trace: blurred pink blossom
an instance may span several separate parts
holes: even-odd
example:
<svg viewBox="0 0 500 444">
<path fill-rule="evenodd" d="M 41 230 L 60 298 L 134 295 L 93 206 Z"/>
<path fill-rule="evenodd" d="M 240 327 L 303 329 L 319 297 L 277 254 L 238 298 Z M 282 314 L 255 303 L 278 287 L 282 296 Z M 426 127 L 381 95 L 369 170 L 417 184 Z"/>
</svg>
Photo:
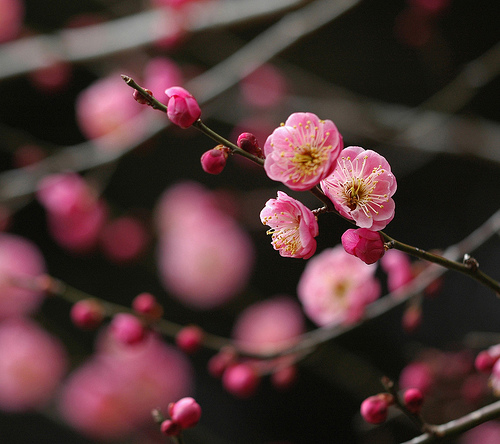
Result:
<svg viewBox="0 0 500 444">
<path fill-rule="evenodd" d="M 414 277 L 410 260 L 407 254 L 395 249 L 389 249 L 381 260 L 381 266 L 387 275 L 387 284 L 390 292 L 396 292 L 399 288 L 403 287 L 413 280 Z"/>
<path fill-rule="evenodd" d="M 144 109 L 136 101 L 132 100 L 130 88 L 125 83 L 117 71 L 107 76 L 97 80 L 81 92 L 75 101 L 77 122 L 83 135 L 89 139 L 95 139 L 105 136 L 109 136 L 106 142 L 109 148 L 119 147 L 136 137 L 140 130 L 136 125 L 132 126 L 128 125 L 129 121 L 140 113 Z"/>
<path fill-rule="evenodd" d="M 337 159 L 343 147 L 343 139 L 333 122 L 329 120 L 321 120 L 313 113 L 292 113 L 284 124 L 277 128 L 267 139 L 264 146 L 264 153 L 266 157 L 264 167 L 267 174 L 271 179 L 282 182 L 292 190 L 302 191 L 311 189 L 332 173 L 336 165 Z"/>
<path fill-rule="evenodd" d="M 19 287 L 12 283 L 18 280 L 22 283 L 23 279 L 31 280 L 45 273 L 46 271 L 45 261 L 38 247 L 30 241 L 19 236 L 7 233 L 0 233 L 0 320 L 10 317 L 30 314 L 38 308 L 44 299 L 44 293 L 40 290 L 30 289 L 26 287 Z"/>
<path fill-rule="evenodd" d="M 230 216 L 221 211 L 216 204 L 213 193 L 194 183 L 183 183 L 175 186 L 165 193 L 158 206 L 158 223 L 160 230 L 160 236 L 158 254 L 158 269 L 164 287 L 182 302 L 197 309 L 210 309 L 220 305 L 232 298 L 245 287 L 252 271 L 254 255 L 253 245 L 249 237 Z"/>
<path fill-rule="evenodd" d="M 63 247 L 75 252 L 86 252 L 94 248 L 99 238 L 100 233 L 107 218 L 107 208 L 104 202 L 97 197 L 92 189 L 82 177 L 75 173 L 68 172 L 46 176 L 38 185 L 37 197 L 41 204 L 46 208 L 48 228 L 56 241 Z"/>
<path fill-rule="evenodd" d="M 248 104 L 258 107 L 265 108 L 277 105 L 281 102 L 286 95 L 287 89 L 286 80 L 283 74 L 274 66 L 270 64 L 264 64 L 247 76 L 241 80 L 239 84 L 242 96 Z"/>
<path fill-rule="evenodd" d="M 304 332 L 305 328 L 304 318 L 299 304 L 293 299 L 287 296 L 275 296 L 273 298 L 256 303 L 248 307 L 241 312 L 238 317 L 233 328 L 232 337 L 238 342 L 238 346 L 250 352 L 272 352 L 294 344 L 297 340 L 298 336 Z"/>
<path fill-rule="evenodd" d="M 99 342 L 96 355 L 72 373 L 63 388 L 59 401 L 59 410 L 63 418 L 82 433 L 98 439 L 115 439 L 122 438 L 136 430 L 151 423 L 151 410 L 157 408 L 167 412 L 169 403 L 188 395 L 192 391 L 193 373 L 191 365 L 187 359 L 173 347 L 166 344 L 160 338 L 153 334 L 148 335 L 145 341 L 131 346 L 116 342 L 107 332 Z"/>
<path fill-rule="evenodd" d="M 64 375 L 67 366 L 65 350 L 57 339 L 39 327 L 31 320 L 19 318 L 7 320 L 0 322 L 0 348 L 1 352 L 0 367 L 0 409 L 8 411 L 24 411 L 41 407 L 47 403 L 54 393 Z"/>
<path fill-rule="evenodd" d="M 24 0 L 0 0 L 0 43 L 2 43 L 16 38 L 20 32 L 22 28 L 25 10 Z"/>
<path fill-rule="evenodd" d="M 489 421 L 482 424 L 463 434 L 458 442 L 461 444 L 498 444 L 500 441 L 500 423 L 497 421 Z"/>
<path fill-rule="evenodd" d="M 320 326 L 329 325 L 337 323 L 350 323 L 358 321 L 363 315 L 365 306 L 378 298 L 381 291 L 380 285 L 374 274 L 376 269 L 375 265 L 367 265 L 355 257 L 345 252 L 342 246 L 338 245 L 337 247 L 325 250 L 308 261 L 298 284 L 297 292 L 300 300 L 308 317 Z"/>
<path fill-rule="evenodd" d="M 164 101 L 164 96 L 165 90 L 175 85 L 181 85 L 183 82 L 183 75 L 181 70 L 177 64 L 171 59 L 164 57 L 157 57 L 150 60 L 145 66 L 143 76 L 144 80 L 144 84 L 153 94 L 159 101 Z"/>
<path fill-rule="evenodd" d="M 358 227 L 377 231 L 383 229 L 394 218 L 395 204 L 391 196 L 396 192 L 397 187 L 396 180 L 386 159 L 372 150 L 365 150 L 360 147 L 352 146 L 344 149 L 339 158 L 335 169 L 331 175 L 321 182 L 321 188 L 330 199 L 339 213 L 343 216 L 354 221 Z"/>
<path fill-rule="evenodd" d="M 319 234 L 319 230 L 316 218 L 312 211 L 300 202 L 283 192 L 277 191 L 277 199 L 269 199 L 260 214 L 262 223 L 271 227 L 266 233 L 272 235 L 272 244 L 275 249 L 279 251 L 281 256 L 308 259 L 316 252 L 316 241 L 314 238 Z"/>
</svg>

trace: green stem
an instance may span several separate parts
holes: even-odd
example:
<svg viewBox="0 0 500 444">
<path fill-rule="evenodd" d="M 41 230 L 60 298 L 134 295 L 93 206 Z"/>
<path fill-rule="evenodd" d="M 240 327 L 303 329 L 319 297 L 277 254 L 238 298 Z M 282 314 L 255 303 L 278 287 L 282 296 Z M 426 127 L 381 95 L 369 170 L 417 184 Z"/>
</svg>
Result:
<svg viewBox="0 0 500 444">
<path fill-rule="evenodd" d="M 500 283 L 484 273 L 478 268 L 477 264 L 474 260 L 464 263 L 457 262 L 446 258 L 437 254 L 433 253 L 405 244 L 394 239 L 385 233 L 381 231 L 380 232 L 387 243 L 388 247 L 397 249 L 411 255 L 442 266 L 451 270 L 457 271 L 471 277 L 494 291 L 500 298 Z"/>
<path fill-rule="evenodd" d="M 156 109 L 166 113 L 168 107 L 159 101 L 152 95 L 139 85 L 130 77 L 126 75 L 121 75 L 122 79 L 131 87 L 139 92 L 153 109 Z"/>
</svg>

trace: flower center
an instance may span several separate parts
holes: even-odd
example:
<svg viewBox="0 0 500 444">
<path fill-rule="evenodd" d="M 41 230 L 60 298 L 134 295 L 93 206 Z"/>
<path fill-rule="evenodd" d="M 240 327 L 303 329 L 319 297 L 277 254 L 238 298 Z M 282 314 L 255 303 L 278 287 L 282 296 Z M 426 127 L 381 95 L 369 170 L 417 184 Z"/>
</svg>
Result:
<svg viewBox="0 0 500 444">
<path fill-rule="evenodd" d="M 300 224 L 300 215 L 294 217 L 290 214 L 284 213 L 279 214 L 275 213 L 274 216 L 264 217 L 263 224 L 268 225 L 272 225 L 268 222 L 274 218 L 279 222 L 276 226 L 268 230 L 266 234 L 272 235 L 272 245 L 278 250 L 288 251 L 292 256 L 300 249 L 301 245 L 300 237 L 298 228 Z"/>
</svg>

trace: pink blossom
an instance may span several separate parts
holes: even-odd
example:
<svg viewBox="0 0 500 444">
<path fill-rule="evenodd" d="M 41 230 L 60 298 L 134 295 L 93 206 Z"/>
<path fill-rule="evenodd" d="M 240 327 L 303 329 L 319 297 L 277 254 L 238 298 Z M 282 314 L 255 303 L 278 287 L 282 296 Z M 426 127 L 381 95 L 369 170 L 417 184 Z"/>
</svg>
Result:
<svg viewBox="0 0 500 444">
<path fill-rule="evenodd" d="M 372 264 L 378 261 L 385 253 L 383 238 L 379 232 L 369 230 L 364 228 L 358 229 L 349 229 L 341 236 L 342 244 L 346 252 L 359 258 L 367 264 Z"/>
<path fill-rule="evenodd" d="M 250 364 L 244 363 L 239 363 L 230 366 L 225 370 L 222 376 L 222 384 L 227 391 L 240 398 L 244 398 L 244 399 L 252 397 L 255 393 L 260 383 L 260 379 L 255 369 Z"/>
<path fill-rule="evenodd" d="M 144 109 L 130 98 L 130 89 L 122 80 L 119 73 L 113 73 L 108 76 L 97 80 L 81 92 L 75 101 L 77 122 L 84 136 L 90 139 L 96 139 L 108 135 L 107 142 L 110 148 L 119 147 L 136 137 L 139 130 L 136 125 L 129 125 L 131 119 L 137 116 Z"/>
<path fill-rule="evenodd" d="M 404 393 L 404 403 L 406 407 L 411 413 L 415 414 L 419 414 L 421 410 L 424 401 L 424 397 L 422 393 L 419 389 L 413 388 L 408 388 Z"/>
<path fill-rule="evenodd" d="M 101 230 L 107 218 L 107 207 L 103 201 L 99 200 L 92 189 L 81 176 L 75 173 L 60 173 L 47 176 L 39 183 L 37 194 L 38 200 L 46 208 L 48 227 L 55 240 L 63 247 L 76 252 L 85 252 L 94 248 L 98 241 Z"/>
<path fill-rule="evenodd" d="M 200 405 L 196 402 L 194 398 L 190 397 L 186 397 L 177 401 L 169 406 L 169 413 L 172 419 L 175 423 L 179 424 L 182 429 L 190 428 L 195 426 L 199 421 L 202 413 Z"/>
<path fill-rule="evenodd" d="M 176 344 L 180 349 L 189 354 L 192 354 L 199 350 L 202 344 L 203 340 L 205 336 L 205 332 L 198 326 L 194 325 L 189 325 L 184 327 L 176 334 L 175 339 Z"/>
<path fill-rule="evenodd" d="M 100 326 L 105 316 L 105 309 L 99 301 L 91 299 L 86 299 L 76 302 L 72 307 L 70 313 L 70 317 L 73 323 L 79 328 L 92 330 Z"/>
<path fill-rule="evenodd" d="M 286 95 L 287 91 L 286 79 L 282 73 L 274 66 L 270 64 L 264 64 L 247 76 L 241 80 L 239 84 L 242 96 L 247 103 L 256 107 L 265 108 L 278 105 Z"/>
<path fill-rule="evenodd" d="M 376 267 L 362 262 L 345 252 L 341 245 L 325 250 L 308 262 L 299 281 L 297 291 L 300 300 L 308 317 L 318 325 L 323 326 L 338 323 L 350 323 L 358 321 L 363 315 L 365 306 L 379 297 L 381 290 L 379 282 L 374 276 Z"/>
<path fill-rule="evenodd" d="M 25 8 L 23 0 L 0 0 L 0 44 L 15 38 L 21 32 L 24 16 Z"/>
<path fill-rule="evenodd" d="M 498 444 L 500 441 L 500 423 L 497 421 L 488 421 L 468 431 L 462 435 L 459 441 L 459 444 Z"/>
<path fill-rule="evenodd" d="M 260 214 L 262 223 L 271 227 L 266 234 L 271 234 L 273 248 L 279 251 L 281 256 L 308 259 L 316 252 L 316 241 L 314 238 L 320 233 L 315 215 L 304 205 L 300 202 L 290 197 L 284 192 L 278 191 L 276 199 L 269 199 Z"/>
<path fill-rule="evenodd" d="M 132 307 L 134 311 L 142 315 L 151 319 L 158 319 L 162 316 L 163 312 L 163 308 L 158 302 L 155 296 L 149 293 L 145 292 L 141 293 L 134 298 L 132 302 Z"/>
<path fill-rule="evenodd" d="M 201 114 L 201 110 L 196 100 L 188 91 L 183 88 L 178 86 L 174 86 L 165 90 L 165 93 L 169 98 L 167 109 L 167 115 L 171 122 L 185 129 L 191 126 L 194 122 L 200 118 Z"/>
<path fill-rule="evenodd" d="M 44 406 L 54 394 L 66 370 L 67 365 L 65 352 L 60 342 L 54 337 L 39 327 L 33 321 L 26 319 L 17 318 L 0 322 L 0 348 L 1 352 L 0 367 L 0 409 L 8 411 L 24 411 Z"/>
<path fill-rule="evenodd" d="M 146 331 L 144 326 L 140 320 L 134 315 L 127 313 L 118 313 L 112 318 L 110 325 L 110 332 L 116 340 L 128 345 L 135 345 L 143 341 L 146 335 Z"/>
<path fill-rule="evenodd" d="M 38 247 L 28 240 L 13 234 L 4 233 L 0 233 L 0 320 L 10 317 L 29 314 L 35 311 L 43 301 L 44 295 L 42 291 L 38 290 L 19 287 L 15 285 L 12 281 L 18 280 L 22 283 L 23 279 L 31 280 L 45 273 L 46 271 L 45 261 Z"/>
<path fill-rule="evenodd" d="M 165 288 L 174 296 L 187 305 L 200 309 L 209 309 L 219 306 L 238 294 L 245 286 L 252 271 L 254 256 L 253 244 L 247 233 L 241 229 L 234 219 L 220 210 L 216 203 L 215 194 L 194 183 L 183 183 L 175 186 L 166 192 L 158 206 L 158 223 L 160 230 L 160 236 L 158 254 L 158 268 L 161 280 Z"/>
<path fill-rule="evenodd" d="M 424 395 L 429 392 L 434 383 L 435 377 L 434 373 L 430 365 L 425 362 L 420 362 L 416 361 L 409 364 L 400 372 L 399 385 L 402 389 L 415 388 L 420 390 Z"/>
<path fill-rule="evenodd" d="M 255 303 L 242 311 L 238 317 L 233 328 L 232 336 L 238 343 L 240 347 L 251 352 L 268 352 L 275 351 L 294 344 L 305 329 L 304 318 L 299 304 L 294 300 L 287 296 L 277 296 L 270 299 Z"/>
<path fill-rule="evenodd" d="M 229 154 L 229 150 L 221 145 L 207 151 L 202 155 L 200 160 L 203 170 L 208 173 L 216 175 L 221 173 L 225 167 L 227 159 Z"/>
<path fill-rule="evenodd" d="M 140 343 L 132 347 L 117 342 L 113 336 L 106 332 L 98 344 L 97 354 L 71 374 L 62 390 L 58 404 L 61 415 L 68 423 L 83 433 L 97 439 L 120 439 L 138 429 L 151 424 L 151 410 L 157 408 L 166 412 L 170 403 L 191 393 L 193 380 L 193 370 L 190 363 L 173 347 L 168 345 L 160 338 L 152 334 Z"/>
<path fill-rule="evenodd" d="M 320 183 L 323 190 L 333 203 L 338 212 L 343 216 L 354 221 L 358 227 L 378 231 L 384 228 L 394 217 L 395 206 L 392 196 L 395 192 L 397 187 L 396 180 L 386 159 L 372 150 L 365 150 L 360 147 L 352 146 L 344 149 L 338 159 L 336 167 L 331 175 Z"/>
<path fill-rule="evenodd" d="M 164 57 L 157 57 L 148 61 L 144 69 L 144 85 L 151 90 L 153 95 L 157 98 L 163 97 L 165 90 L 173 85 L 180 85 L 183 81 L 183 75 L 181 70 L 177 64 L 171 59 Z"/>
<path fill-rule="evenodd" d="M 395 249 L 389 249 L 381 260 L 381 267 L 387 274 L 387 284 L 390 292 L 396 292 L 398 289 L 403 287 L 413 280 L 414 277 L 410 260 L 407 254 Z"/>
<path fill-rule="evenodd" d="M 237 146 L 243 150 L 260 158 L 263 158 L 263 154 L 255 135 L 249 132 L 242 132 L 238 137 L 237 142 Z"/>
<path fill-rule="evenodd" d="M 280 181 L 293 190 L 303 191 L 311 189 L 332 173 L 336 165 L 336 161 L 343 147 L 343 139 L 333 122 L 329 120 L 321 120 L 313 113 L 294 113 L 278 128 L 267 138 L 264 147 L 265 160 L 264 167 L 267 174 L 273 180 Z"/>
</svg>

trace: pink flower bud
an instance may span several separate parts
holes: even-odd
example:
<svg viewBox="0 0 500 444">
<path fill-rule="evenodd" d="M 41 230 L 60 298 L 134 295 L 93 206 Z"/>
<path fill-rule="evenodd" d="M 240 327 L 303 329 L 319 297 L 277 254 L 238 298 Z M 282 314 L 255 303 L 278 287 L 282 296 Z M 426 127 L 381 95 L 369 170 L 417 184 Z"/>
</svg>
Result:
<svg viewBox="0 0 500 444">
<path fill-rule="evenodd" d="M 388 413 L 388 408 L 389 404 L 386 394 L 382 394 L 378 395 L 372 396 L 363 401 L 360 408 L 360 412 L 365 421 L 372 424 L 378 424 L 382 423 L 387 419 Z"/>
<path fill-rule="evenodd" d="M 292 365 L 291 366 L 285 367 L 278 370 L 271 375 L 271 381 L 274 387 L 280 390 L 287 390 L 296 382 L 297 378 L 297 367 Z"/>
<path fill-rule="evenodd" d="M 115 338 L 122 343 L 131 345 L 141 342 L 144 338 L 145 334 L 145 330 L 143 325 L 138 318 L 133 315 L 126 313 L 116 314 L 111 322 L 111 332 Z"/>
<path fill-rule="evenodd" d="M 144 292 L 140 294 L 133 299 L 132 304 L 132 308 L 138 313 L 148 317 L 152 319 L 159 319 L 163 313 L 163 309 L 156 299 L 152 294 Z"/>
<path fill-rule="evenodd" d="M 208 371 L 213 377 L 220 378 L 228 367 L 229 365 L 234 364 L 236 358 L 236 354 L 234 350 L 230 349 L 222 349 L 221 351 L 210 358 L 207 365 Z"/>
<path fill-rule="evenodd" d="M 76 302 L 72 307 L 70 313 L 70 317 L 72 321 L 77 327 L 88 330 L 94 329 L 100 326 L 105 316 L 105 311 L 103 306 L 98 301 L 90 299 L 87 299 Z"/>
<path fill-rule="evenodd" d="M 180 425 L 175 422 L 171 420 L 166 420 L 161 423 L 161 424 L 160 428 L 162 433 L 168 436 L 178 436 L 181 431 L 182 430 Z"/>
<path fill-rule="evenodd" d="M 221 173 L 225 167 L 229 152 L 228 148 L 221 145 L 219 145 L 212 149 L 205 152 L 201 157 L 201 164 L 204 171 L 210 174 L 216 175 Z"/>
<path fill-rule="evenodd" d="M 256 136 L 253 134 L 248 132 L 244 132 L 239 135 L 237 142 L 238 147 L 247 152 L 256 156 L 260 158 L 264 157 L 261 149 L 259 146 Z"/>
<path fill-rule="evenodd" d="M 167 114 L 172 123 L 173 123 L 184 129 L 190 127 L 201 115 L 201 110 L 196 100 L 188 91 L 181 87 L 175 86 L 165 90 L 165 93 L 169 98 L 167 109 Z"/>
<path fill-rule="evenodd" d="M 254 394 L 259 384 L 260 380 L 254 368 L 247 364 L 241 363 L 228 367 L 222 376 L 222 382 L 225 389 L 234 395 L 241 398 L 249 398 Z"/>
<path fill-rule="evenodd" d="M 191 397 L 185 397 L 174 403 L 173 406 L 169 406 L 169 413 L 173 421 L 179 425 L 183 429 L 189 428 L 195 426 L 199 422 L 201 415 L 201 408 L 199 404 Z"/>
<path fill-rule="evenodd" d="M 418 389 L 414 388 L 409 388 L 411 389 L 406 390 L 404 394 L 404 403 L 409 412 L 415 414 L 419 414 L 421 410 L 424 399 L 422 392 Z"/>
<path fill-rule="evenodd" d="M 341 236 L 342 244 L 346 252 L 359 258 L 367 264 L 372 264 L 379 260 L 385 253 L 383 237 L 379 232 L 370 230 L 365 228 L 360 228 L 358 229 L 349 229 Z"/>
<path fill-rule="evenodd" d="M 403 315 L 402 322 L 403 329 L 408 333 L 412 333 L 417 330 L 420 326 L 422 321 L 422 310 L 420 306 L 414 305 L 410 305 L 405 311 Z"/>
<path fill-rule="evenodd" d="M 492 371 L 493 367 L 498 359 L 498 358 L 491 355 L 488 350 L 483 350 L 477 355 L 474 363 L 475 367 L 478 371 L 488 373 Z"/>
<path fill-rule="evenodd" d="M 141 94 L 138 90 L 134 90 L 133 93 L 133 98 L 140 104 L 150 104 L 149 100 Z M 147 89 L 144 88 L 146 92 L 153 96 L 153 94 L 151 90 Z"/>
<path fill-rule="evenodd" d="M 185 327 L 179 331 L 175 338 L 176 343 L 179 348 L 185 352 L 189 354 L 193 354 L 199 349 L 202 344 L 203 339 L 204 335 L 204 331 L 199 327 L 195 325 L 191 325 Z"/>
</svg>

